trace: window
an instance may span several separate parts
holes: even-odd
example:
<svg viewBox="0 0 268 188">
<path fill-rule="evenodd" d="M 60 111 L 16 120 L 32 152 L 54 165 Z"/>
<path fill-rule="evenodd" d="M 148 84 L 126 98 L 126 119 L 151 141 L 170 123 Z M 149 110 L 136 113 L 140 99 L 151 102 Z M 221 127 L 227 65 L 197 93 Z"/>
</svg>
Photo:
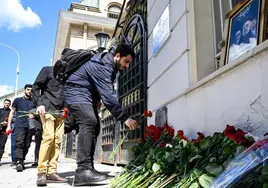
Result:
<svg viewBox="0 0 268 188">
<path fill-rule="evenodd" d="M 84 5 L 88 6 L 93 7 L 99 8 L 99 0 L 84 0 Z"/>
<path fill-rule="evenodd" d="M 221 51 L 220 45 L 223 38 L 224 32 L 225 15 L 237 5 L 241 0 L 211 0 L 212 4 L 212 9 L 214 36 L 214 44 L 216 70 L 217 69 L 219 68 L 219 63 Z"/>
<path fill-rule="evenodd" d="M 109 18 L 118 19 L 119 17 L 119 16 L 121 9 L 119 6 L 115 5 L 111 5 L 108 9 L 108 13 L 107 17 Z"/>
</svg>

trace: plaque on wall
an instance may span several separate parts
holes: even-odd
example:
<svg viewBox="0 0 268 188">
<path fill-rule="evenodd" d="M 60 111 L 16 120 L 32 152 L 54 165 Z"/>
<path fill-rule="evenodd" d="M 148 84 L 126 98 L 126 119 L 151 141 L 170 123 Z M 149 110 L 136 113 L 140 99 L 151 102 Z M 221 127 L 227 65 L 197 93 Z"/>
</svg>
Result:
<svg viewBox="0 0 268 188">
<path fill-rule="evenodd" d="M 155 125 L 159 127 L 163 127 L 165 123 L 166 125 L 167 123 L 167 107 L 165 107 L 167 106 L 163 107 L 157 110 L 155 116 Z"/>
</svg>

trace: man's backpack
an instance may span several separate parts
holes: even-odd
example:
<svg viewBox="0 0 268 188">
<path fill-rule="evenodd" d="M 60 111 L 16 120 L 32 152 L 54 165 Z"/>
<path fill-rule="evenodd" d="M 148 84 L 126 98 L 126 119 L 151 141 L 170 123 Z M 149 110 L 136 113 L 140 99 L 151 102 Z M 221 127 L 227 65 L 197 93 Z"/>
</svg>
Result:
<svg viewBox="0 0 268 188">
<path fill-rule="evenodd" d="M 64 53 L 61 58 L 62 59 L 57 60 L 54 66 L 53 71 L 53 75 L 57 81 L 61 84 L 64 84 L 68 77 L 74 72 L 78 69 L 85 63 L 89 61 L 96 53 L 97 55 L 97 51 L 91 50 L 83 50 L 85 49 L 74 50 L 69 48 L 65 48 L 63 51 Z"/>
</svg>

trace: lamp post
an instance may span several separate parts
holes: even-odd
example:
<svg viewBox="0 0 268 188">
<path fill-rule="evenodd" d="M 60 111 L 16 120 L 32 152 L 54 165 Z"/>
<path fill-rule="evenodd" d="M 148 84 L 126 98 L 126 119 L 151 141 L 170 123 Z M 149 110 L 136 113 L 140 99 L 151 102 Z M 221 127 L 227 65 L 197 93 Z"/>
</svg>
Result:
<svg viewBox="0 0 268 188">
<path fill-rule="evenodd" d="M 102 31 L 103 32 L 100 32 L 96 34 L 95 35 L 95 36 L 97 40 L 98 50 L 101 51 L 105 50 L 107 46 L 108 42 L 108 41 L 110 38 L 110 36 L 106 33 Z"/>
<path fill-rule="evenodd" d="M 10 49 L 14 51 L 17 55 L 17 61 L 18 59 L 16 73 L 17 74 L 16 77 L 16 84 L 15 93 L 15 97 L 17 97 L 18 89 L 19 74 L 20 62 L 20 56 L 17 50 L 14 48 L 10 46 L 3 43 L 0 43 L 0 45 L 1 45 Z"/>
</svg>

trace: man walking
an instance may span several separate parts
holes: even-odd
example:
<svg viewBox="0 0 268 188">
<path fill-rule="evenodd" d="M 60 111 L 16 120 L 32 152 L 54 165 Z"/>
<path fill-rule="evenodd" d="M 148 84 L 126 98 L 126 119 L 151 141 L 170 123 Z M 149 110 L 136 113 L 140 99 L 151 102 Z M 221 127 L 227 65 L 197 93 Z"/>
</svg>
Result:
<svg viewBox="0 0 268 188">
<path fill-rule="evenodd" d="M 93 56 L 90 61 L 81 66 L 79 69 L 69 76 L 64 87 L 64 92 L 66 100 L 67 106 L 73 116 L 74 120 L 79 128 L 77 150 L 77 169 L 75 173 L 74 184 L 75 186 L 84 185 L 97 184 L 107 178 L 107 174 L 102 174 L 94 169 L 94 156 L 97 138 L 100 132 L 100 123 L 97 111 L 97 106 L 100 99 L 115 118 L 123 123 L 132 130 L 137 129 L 137 122 L 127 116 L 127 114 L 118 101 L 115 93 L 113 90 L 113 83 L 115 79 L 117 71 L 122 71 L 130 65 L 134 58 L 135 54 L 131 47 L 125 44 L 119 44 L 114 53 L 106 52 L 99 53 Z"/>
<path fill-rule="evenodd" d="M 37 182 L 37 186 L 46 186 L 47 182 L 51 182 L 58 183 L 66 182 L 66 179 L 60 177 L 57 172 L 57 168 L 61 145 L 61 140 L 64 130 L 63 118 L 46 112 L 54 112 L 58 111 L 63 110 L 64 106 L 64 99 L 62 91 L 62 87 L 58 84 L 57 80 L 53 76 L 53 67 L 47 66 L 42 68 L 37 77 L 33 85 L 33 94 L 36 99 L 37 105 L 37 111 L 40 115 L 43 131 L 42 136 L 42 140 L 39 153 Z"/>
<path fill-rule="evenodd" d="M 32 100 L 31 94 L 32 86 L 31 84 L 26 84 L 24 87 L 24 96 L 15 99 L 12 104 L 12 108 L 8 119 L 8 125 L 7 132 L 11 129 L 11 125 L 13 117 L 16 111 L 15 129 L 14 131 L 16 142 L 16 150 L 15 154 L 16 162 L 16 168 L 17 172 L 21 172 L 25 169 L 24 162 L 26 156 L 28 152 L 29 146 L 30 148 L 30 143 L 28 142 L 30 134 L 29 133 L 29 118 L 33 118 L 29 116 L 27 116 L 26 112 L 27 112 L 33 108 L 34 108 L 34 104 Z"/>
<path fill-rule="evenodd" d="M 3 103 L 3 108 L 0 109 L 0 161 L 1 161 L 4 151 L 6 142 L 8 137 L 5 133 L 5 132 L 7 128 L 7 121 L 9 114 L 11 110 L 9 107 L 10 107 L 11 101 L 9 99 L 5 99 Z"/>
</svg>

